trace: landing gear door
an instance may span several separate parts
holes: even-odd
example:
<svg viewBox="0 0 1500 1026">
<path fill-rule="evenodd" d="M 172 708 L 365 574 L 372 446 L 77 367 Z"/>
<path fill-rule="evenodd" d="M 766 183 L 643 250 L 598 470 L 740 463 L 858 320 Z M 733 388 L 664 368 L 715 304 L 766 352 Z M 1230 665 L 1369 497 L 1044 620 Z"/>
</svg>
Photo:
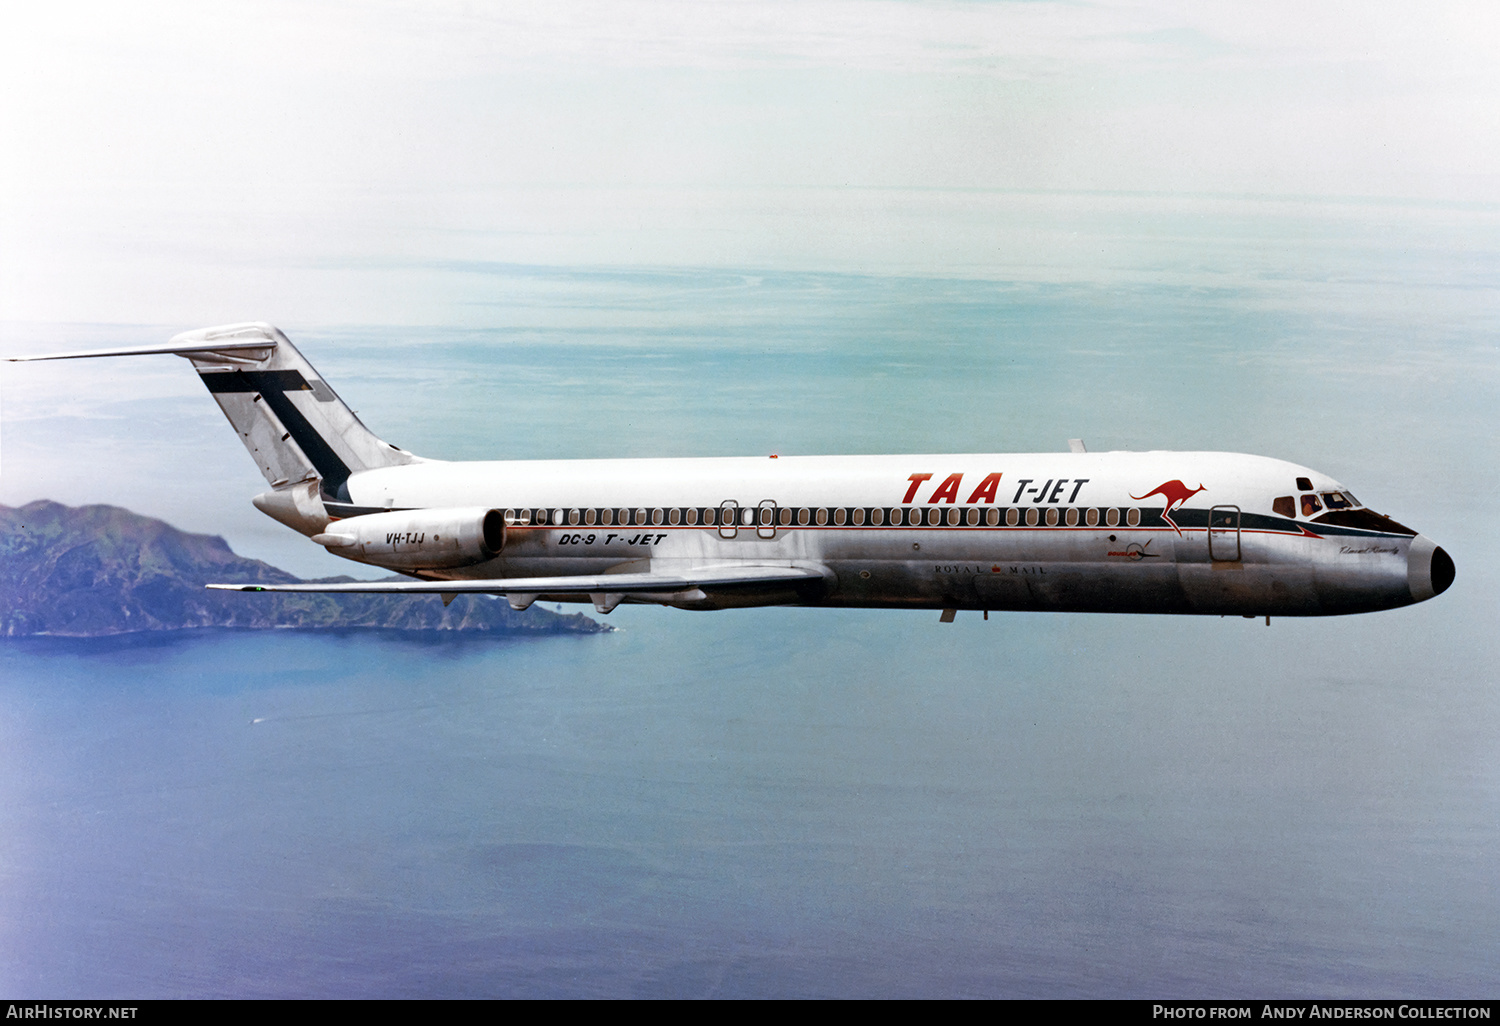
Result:
<svg viewBox="0 0 1500 1026">
<path fill-rule="evenodd" d="M 1208 544 L 1210 560 L 1216 562 L 1238 562 L 1242 559 L 1240 533 L 1241 510 L 1238 506 L 1229 505 L 1213 506 L 1209 515 Z"/>
<path fill-rule="evenodd" d="M 761 501 L 758 506 L 756 522 L 757 526 L 757 537 L 764 539 L 773 539 L 776 533 L 777 506 L 775 500 L 767 499 Z"/>
<path fill-rule="evenodd" d="M 739 519 L 739 509 L 737 501 L 732 499 L 722 501 L 719 513 L 719 534 L 721 538 L 734 539 L 737 535 Z"/>
</svg>

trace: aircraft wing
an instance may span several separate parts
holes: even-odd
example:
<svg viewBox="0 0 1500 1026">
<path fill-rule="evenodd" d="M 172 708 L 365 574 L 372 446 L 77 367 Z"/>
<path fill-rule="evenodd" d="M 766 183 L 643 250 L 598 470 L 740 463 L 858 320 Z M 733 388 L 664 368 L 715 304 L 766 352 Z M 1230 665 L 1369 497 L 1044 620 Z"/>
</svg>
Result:
<svg viewBox="0 0 1500 1026">
<path fill-rule="evenodd" d="M 600 612 L 610 612 L 625 596 L 649 597 L 654 601 L 691 600 L 705 597 L 705 589 L 782 585 L 827 580 L 826 571 L 809 567 L 732 564 L 689 568 L 676 573 L 655 572 L 445 581 L 394 581 L 286 584 L 207 584 L 210 589 L 255 592 L 409 594 L 437 594 L 447 603 L 456 595 L 474 593 L 504 595 L 514 609 L 523 610 L 543 595 L 589 595 Z"/>
</svg>

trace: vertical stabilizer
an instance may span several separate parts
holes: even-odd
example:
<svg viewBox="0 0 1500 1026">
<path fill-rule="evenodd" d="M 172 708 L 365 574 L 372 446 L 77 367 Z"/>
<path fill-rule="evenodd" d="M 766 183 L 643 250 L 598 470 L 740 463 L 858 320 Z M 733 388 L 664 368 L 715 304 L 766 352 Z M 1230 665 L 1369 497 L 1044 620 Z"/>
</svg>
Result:
<svg viewBox="0 0 1500 1026">
<path fill-rule="evenodd" d="M 261 321 L 194 330 L 175 336 L 167 344 L 6 358 L 16 362 L 160 354 L 174 354 L 190 360 L 273 489 L 255 498 L 256 505 L 269 515 L 309 535 L 319 532 L 331 516 L 347 513 L 349 476 L 357 471 L 422 462 L 419 458 L 381 440 L 368 430 L 278 329 Z"/>
<path fill-rule="evenodd" d="M 418 458 L 383 441 L 367 429 L 280 331 L 268 324 L 257 322 L 194 330 L 173 337 L 169 349 L 189 359 L 274 490 L 282 490 L 317 480 L 322 499 L 349 503 L 348 477 L 356 471 L 414 463 Z"/>
</svg>

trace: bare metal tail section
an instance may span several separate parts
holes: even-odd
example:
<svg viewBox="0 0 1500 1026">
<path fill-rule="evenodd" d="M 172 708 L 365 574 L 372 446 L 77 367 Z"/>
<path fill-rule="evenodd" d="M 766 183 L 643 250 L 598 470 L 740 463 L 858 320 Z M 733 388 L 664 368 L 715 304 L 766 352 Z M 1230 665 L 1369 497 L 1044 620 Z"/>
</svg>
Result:
<svg viewBox="0 0 1500 1026">
<path fill-rule="evenodd" d="M 272 488 L 254 499 L 256 507 L 307 535 L 319 533 L 330 521 L 330 507 L 349 503 L 348 478 L 357 471 L 419 462 L 419 458 L 384 442 L 367 429 L 279 329 L 260 321 L 193 330 L 175 336 L 164 346 L 72 352 L 21 359 L 58 359 L 170 353 L 189 359 Z"/>
</svg>

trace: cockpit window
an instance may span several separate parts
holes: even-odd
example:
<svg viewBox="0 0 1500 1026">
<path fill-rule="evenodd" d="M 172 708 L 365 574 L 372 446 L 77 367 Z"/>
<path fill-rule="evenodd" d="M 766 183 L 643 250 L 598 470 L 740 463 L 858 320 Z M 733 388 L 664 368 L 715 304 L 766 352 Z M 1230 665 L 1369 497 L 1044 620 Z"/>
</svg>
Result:
<svg viewBox="0 0 1500 1026">
<path fill-rule="evenodd" d="M 1316 518 L 1315 523 L 1326 524 L 1411 536 L 1415 536 L 1415 531 L 1369 509 L 1347 509 L 1327 512 Z"/>
<path fill-rule="evenodd" d="M 1350 508 L 1354 505 L 1342 492 L 1333 491 L 1321 493 L 1324 503 L 1329 510 L 1345 509 Z"/>
<path fill-rule="evenodd" d="M 1311 517 L 1322 510 L 1322 505 L 1315 494 L 1303 494 L 1301 497 L 1301 513 L 1303 517 Z"/>
<path fill-rule="evenodd" d="M 1294 498 L 1289 495 L 1276 498 L 1273 502 L 1272 508 L 1274 513 L 1289 518 L 1295 518 L 1295 510 L 1296 506 Z"/>
</svg>

